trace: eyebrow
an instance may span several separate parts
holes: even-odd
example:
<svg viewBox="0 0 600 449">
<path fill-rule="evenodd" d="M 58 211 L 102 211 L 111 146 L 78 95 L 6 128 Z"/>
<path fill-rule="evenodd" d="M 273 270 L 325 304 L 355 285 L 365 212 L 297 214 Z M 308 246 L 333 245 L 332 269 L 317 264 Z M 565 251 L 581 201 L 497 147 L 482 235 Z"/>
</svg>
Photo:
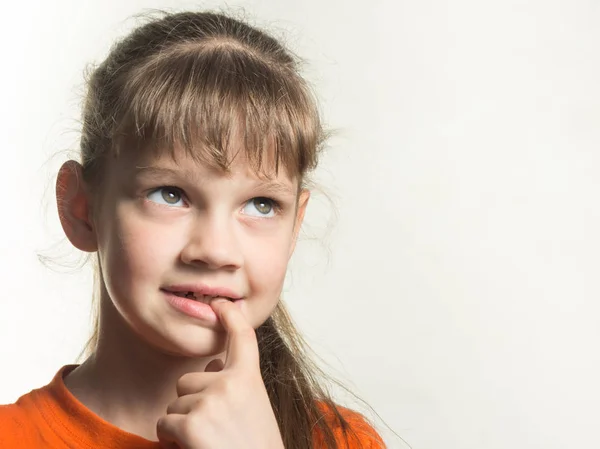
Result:
<svg viewBox="0 0 600 449">
<path fill-rule="evenodd" d="M 161 178 L 166 176 L 177 177 L 182 177 L 195 183 L 202 184 L 203 179 L 199 176 L 191 172 L 178 170 L 164 167 L 148 166 L 135 166 L 136 176 L 139 174 L 145 176 Z M 277 194 L 295 196 L 296 192 L 292 187 L 285 183 L 269 180 L 257 179 L 253 181 L 254 185 L 257 189 L 263 190 L 267 193 L 272 194 Z"/>
<path fill-rule="evenodd" d="M 257 188 L 258 188 L 274 195 L 279 194 L 289 196 L 296 196 L 296 191 L 292 187 L 286 184 L 274 181 L 264 181 L 260 180 L 256 182 Z"/>
<path fill-rule="evenodd" d="M 167 176 L 178 177 L 183 177 L 189 179 L 200 184 L 202 180 L 201 177 L 188 172 L 172 169 L 164 167 L 148 166 L 135 166 L 135 176 L 140 175 L 151 177 L 158 177 L 158 178 Z"/>
</svg>

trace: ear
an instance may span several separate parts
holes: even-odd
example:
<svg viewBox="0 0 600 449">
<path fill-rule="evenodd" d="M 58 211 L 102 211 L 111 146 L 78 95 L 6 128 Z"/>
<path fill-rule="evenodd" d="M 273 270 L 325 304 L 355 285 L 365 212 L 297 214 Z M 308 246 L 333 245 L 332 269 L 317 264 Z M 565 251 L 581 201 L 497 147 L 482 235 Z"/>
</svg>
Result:
<svg viewBox="0 0 600 449">
<path fill-rule="evenodd" d="M 302 189 L 299 194 L 298 204 L 296 214 L 294 225 L 292 240 L 290 248 L 289 257 L 291 257 L 295 249 L 300 229 L 303 222 L 306 210 L 307 205 L 310 197 L 310 191 L 306 189 Z"/>
<path fill-rule="evenodd" d="M 59 170 L 56 185 L 56 193 L 58 212 L 62 227 L 67 237 L 74 246 L 79 249 L 86 252 L 92 252 L 97 250 L 97 242 L 96 235 L 91 217 L 91 198 L 87 187 L 83 179 L 82 172 L 82 167 L 78 162 L 71 160 L 64 163 Z"/>
</svg>

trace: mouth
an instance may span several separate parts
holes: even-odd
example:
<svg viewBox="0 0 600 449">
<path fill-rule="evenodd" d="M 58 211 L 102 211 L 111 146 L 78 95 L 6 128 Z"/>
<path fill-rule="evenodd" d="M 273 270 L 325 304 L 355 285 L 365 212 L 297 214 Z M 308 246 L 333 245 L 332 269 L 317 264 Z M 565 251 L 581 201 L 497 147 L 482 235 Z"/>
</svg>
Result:
<svg viewBox="0 0 600 449">
<path fill-rule="evenodd" d="M 209 302 L 218 298 L 222 299 L 226 299 L 230 301 L 234 301 L 234 299 L 229 297 L 219 296 L 212 296 L 199 294 L 192 292 L 173 292 L 175 295 L 202 302 Z"/>
<path fill-rule="evenodd" d="M 196 292 L 190 291 L 176 291 L 162 290 L 171 294 L 188 299 L 208 304 L 216 299 L 224 299 L 233 302 L 237 299 L 226 296 L 214 295 L 204 295 Z"/>
<path fill-rule="evenodd" d="M 160 288 L 166 302 L 175 310 L 197 320 L 214 324 L 215 326 L 219 319 L 213 307 L 214 300 L 226 300 L 239 305 L 243 302 L 244 296 L 237 296 L 236 291 L 220 287 L 211 287 L 203 285 L 179 285 Z"/>
</svg>

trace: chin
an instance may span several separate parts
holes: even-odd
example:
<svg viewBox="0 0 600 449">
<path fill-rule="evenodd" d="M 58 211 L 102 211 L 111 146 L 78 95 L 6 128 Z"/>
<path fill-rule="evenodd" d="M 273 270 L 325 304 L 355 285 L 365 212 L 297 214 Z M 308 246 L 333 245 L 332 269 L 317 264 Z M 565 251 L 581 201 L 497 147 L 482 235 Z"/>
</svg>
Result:
<svg viewBox="0 0 600 449">
<path fill-rule="evenodd" d="M 223 353 L 226 349 L 227 337 L 226 333 L 207 328 L 195 327 L 191 329 L 179 329 L 176 333 L 168 334 L 162 332 L 156 333 L 152 336 L 148 335 L 140 335 L 143 339 L 157 350 L 167 355 L 179 357 L 193 358 L 208 357 Z"/>
</svg>

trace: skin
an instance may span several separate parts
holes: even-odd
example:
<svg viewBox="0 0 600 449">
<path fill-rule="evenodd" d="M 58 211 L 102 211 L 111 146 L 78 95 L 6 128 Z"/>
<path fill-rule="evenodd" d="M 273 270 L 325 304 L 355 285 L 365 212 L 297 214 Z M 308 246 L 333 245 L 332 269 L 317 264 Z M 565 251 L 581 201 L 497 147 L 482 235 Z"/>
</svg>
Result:
<svg viewBox="0 0 600 449">
<path fill-rule="evenodd" d="M 298 190 L 298 181 L 283 171 L 268 173 L 268 180 L 257 176 L 240 152 L 234 159 L 229 173 L 217 172 L 197 162 L 179 150 L 175 159 L 144 153 L 122 155 L 108 164 L 109 179 L 105 179 L 100 190 L 82 182 L 81 165 L 69 160 L 60 169 L 57 181 L 57 197 L 60 219 L 66 235 L 74 246 L 84 251 L 98 253 L 102 273 L 99 342 L 94 354 L 65 378 L 65 385 L 81 402 L 99 416 L 122 429 L 170 447 L 174 443 L 183 448 L 282 448 L 278 428 L 260 375 L 255 330 L 268 318 L 278 303 L 289 259 L 293 253 L 310 194 L 307 190 Z M 181 313 L 165 301 L 161 288 L 170 285 L 190 282 L 230 288 L 243 297 L 243 301 L 211 304 L 218 318 L 215 322 L 205 322 Z M 253 201 L 256 197 L 276 199 L 281 208 L 265 200 Z M 164 189 L 160 186 L 175 186 L 178 190 Z"/>
</svg>

